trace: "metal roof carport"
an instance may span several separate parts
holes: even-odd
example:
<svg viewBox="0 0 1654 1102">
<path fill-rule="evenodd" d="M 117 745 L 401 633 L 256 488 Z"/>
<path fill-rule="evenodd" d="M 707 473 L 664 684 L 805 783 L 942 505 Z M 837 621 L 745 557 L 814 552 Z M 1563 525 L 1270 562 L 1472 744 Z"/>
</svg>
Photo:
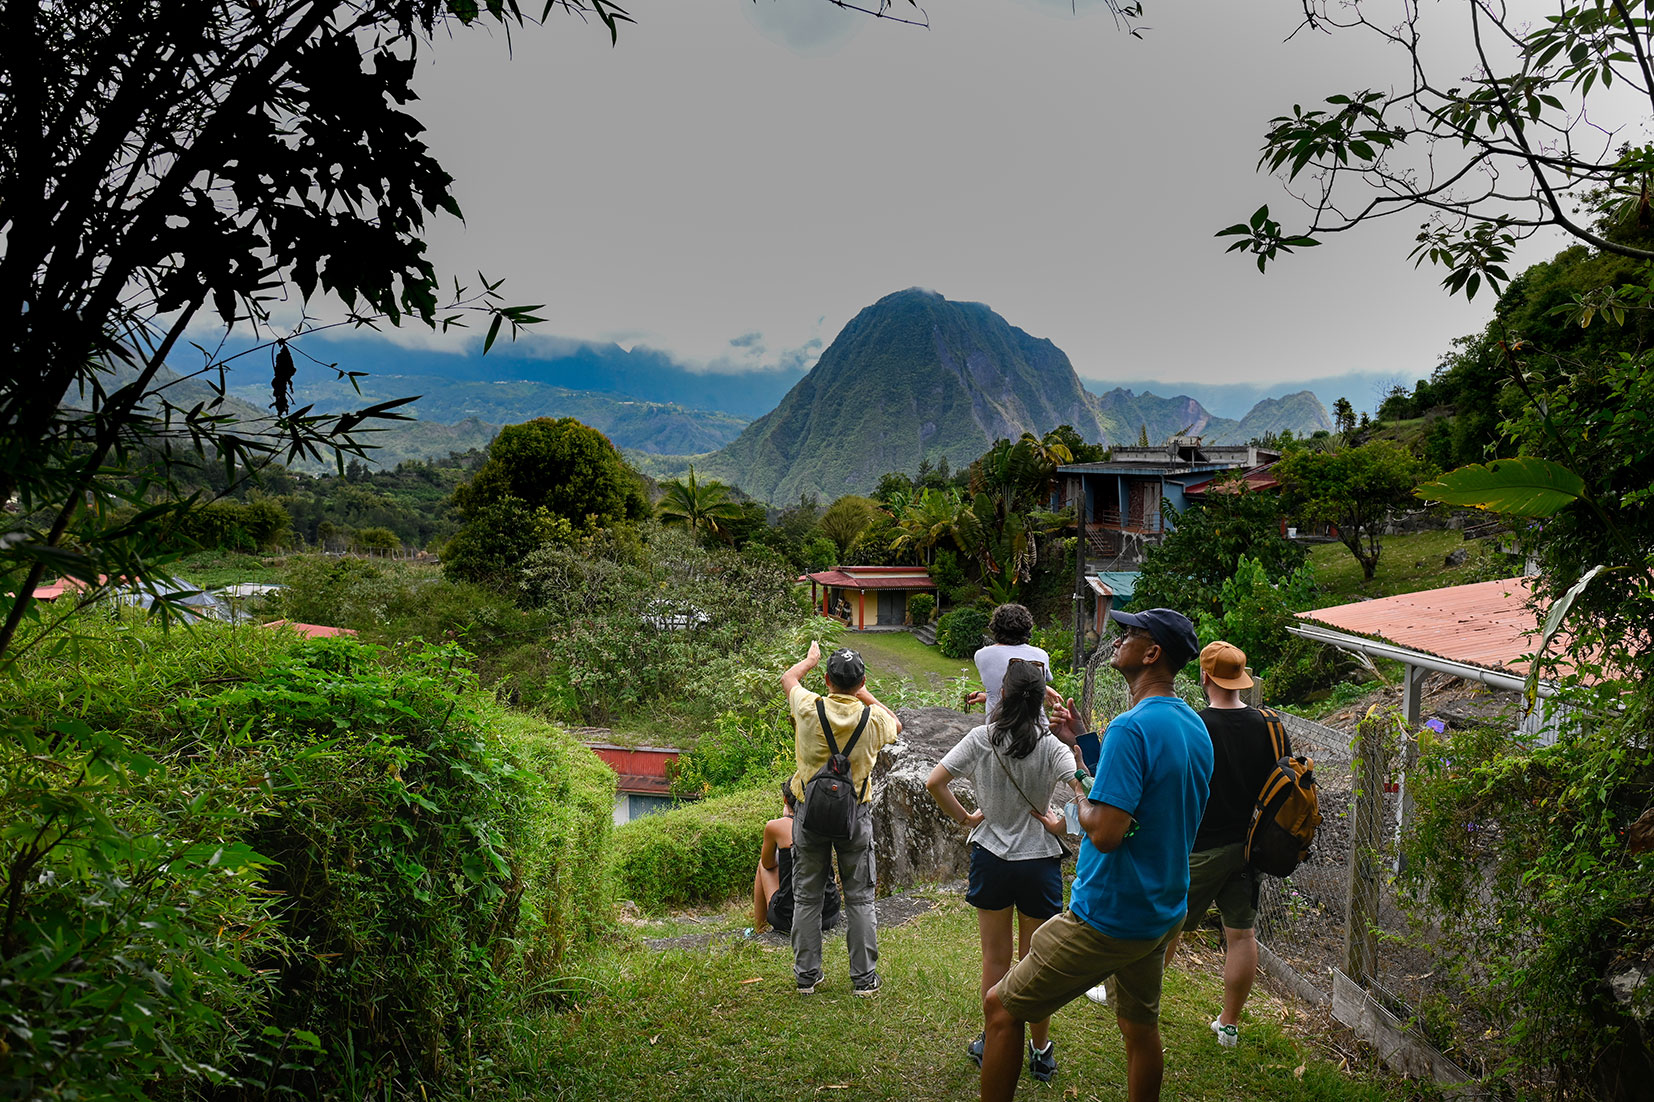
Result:
<svg viewBox="0 0 1654 1102">
<path fill-rule="evenodd" d="M 1539 626 L 1531 606 L 1533 578 L 1518 577 L 1398 595 L 1298 613 L 1300 623 L 1287 627 L 1291 634 L 1371 657 L 1398 660 L 1406 666 L 1402 705 L 1407 722 L 1415 727 L 1420 722 L 1422 681 L 1428 672 L 1439 672 L 1483 683 L 1497 689 L 1522 692 Z M 1554 696 L 1555 685 L 1543 680 L 1537 685 L 1540 697 Z"/>
</svg>

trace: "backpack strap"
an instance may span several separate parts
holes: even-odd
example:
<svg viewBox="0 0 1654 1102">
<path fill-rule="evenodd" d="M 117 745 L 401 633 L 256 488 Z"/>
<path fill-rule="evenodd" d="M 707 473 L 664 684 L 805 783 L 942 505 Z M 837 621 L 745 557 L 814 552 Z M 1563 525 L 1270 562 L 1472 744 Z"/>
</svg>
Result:
<svg viewBox="0 0 1654 1102">
<path fill-rule="evenodd" d="M 1292 752 L 1290 740 L 1286 732 L 1283 719 L 1278 712 L 1269 708 L 1258 708 L 1259 713 L 1264 717 L 1277 762 L 1290 756 Z"/>
<path fill-rule="evenodd" d="M 820 725 L 830 750 L 830 755 L 836 755 L 840 753 L 829 722 L 826 715 L 823 697 L 817 697 L 816 708 Z M 859 726 L 856 734 L 860 733 Z"/>
<path fill-rule="evenodd" d="M 823 697 L 817 697 L 816 707 L 819 721 L 830 750 L 831 755 L 843 754 L 848 757 L 862 734 L 869 720 L 871 708 L 864 704 L 862 713 L 853 733 L 841 752 L 838 747 L 826 715 Z M 865 779 L 860 797 L 865 798 L 870 778 Z"/>
</svg>

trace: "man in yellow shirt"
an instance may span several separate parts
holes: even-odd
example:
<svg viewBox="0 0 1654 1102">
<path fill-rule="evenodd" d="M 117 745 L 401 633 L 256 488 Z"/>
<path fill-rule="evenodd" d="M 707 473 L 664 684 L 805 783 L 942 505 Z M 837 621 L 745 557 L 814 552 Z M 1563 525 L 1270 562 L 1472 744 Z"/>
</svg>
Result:
<svg viewBox="0 0 1654 1102">
<path fill-rule="evenodd" d="M 790 782 L 801 809 L 794 825 L 794 912 L 792 935 L 796 989 L 800 995 L 812 995 L 821 979 L 821 909 L 833 851 L 838 855 L 853 994 L 869 997 L 879 989 L 875 902 L 876 865 L 873 842 L 869 777 L 880 749 L 895 741 L 903 725 L 865 686 L 865 664 L 857 652 L 842 648 L 828 656 L 824 679 L 827 694 L 824 698 L 804 687 L 800 680 L 820 663 L 820 646 L 813 641 L 806 656 L 781 676 L 795 730 L 796 770 Z M 848 751 L 851 781 L 858 798 L 848 840 L 813 835 L 806 827 L 805 785 L 827 762 L 831 753 L 822 725 L 823 714 L 842 753 L 859 726 L 862 734 Z"/>
</svg>

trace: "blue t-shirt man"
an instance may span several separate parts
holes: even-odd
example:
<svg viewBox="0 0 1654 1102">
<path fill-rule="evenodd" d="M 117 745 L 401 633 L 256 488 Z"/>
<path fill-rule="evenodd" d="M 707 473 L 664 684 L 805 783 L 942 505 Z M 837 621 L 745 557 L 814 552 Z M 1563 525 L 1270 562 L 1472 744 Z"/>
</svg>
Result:
<svg viewBox="0 0 1654 1102">
<path fill-rule="evenodd" d="M 1214 758 L 1210 737 L 1197 712 L 1177 696 L 1149 696 L 1108 724 L 1090 800 L 1114 806 L 1131 815 L 1137 824 L 1117 849 L 1100 853 L 1087 836 L 1080 845 L 1070 907 L 1075 916 L 1111 937 L 1132 940 L 1156 938 L 1183 920 L 1188 892 L 1188 856 L 1206 804 Z"/>
</svg>

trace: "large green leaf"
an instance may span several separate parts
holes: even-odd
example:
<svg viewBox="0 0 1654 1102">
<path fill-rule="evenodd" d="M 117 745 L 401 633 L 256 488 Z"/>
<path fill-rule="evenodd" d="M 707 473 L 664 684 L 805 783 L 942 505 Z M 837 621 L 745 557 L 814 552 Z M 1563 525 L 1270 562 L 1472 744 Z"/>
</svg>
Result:
<svg viewBox="0 0 1654 1102">
<path fill-rule="evenodd" d="M 1445 473 L 1439 480 L 1422 484 L 1414 491 L 1417 497 L 1453 505 L 1475 506 L 1497 512 L 1526 517 L 1547 517 L 1584 495 L 1584 482 L 1577 474 L 1557 463 L 1534 457 L 1497 460 L 1487 465 L 1473 464 Z"/>
<path fill-rule="evenodd" d="M 1531 667 L 1524 686 L 1525 711 L 1531 713 L 1537 702 L 1537 693 L 1540 669 L 1543 656 L 1560 629 L 1563 621 L 1574 602 L 1596 576 L 1608 567 L 1599 563 L 1587 571 L 1549 609 Z"/>
</svg>

